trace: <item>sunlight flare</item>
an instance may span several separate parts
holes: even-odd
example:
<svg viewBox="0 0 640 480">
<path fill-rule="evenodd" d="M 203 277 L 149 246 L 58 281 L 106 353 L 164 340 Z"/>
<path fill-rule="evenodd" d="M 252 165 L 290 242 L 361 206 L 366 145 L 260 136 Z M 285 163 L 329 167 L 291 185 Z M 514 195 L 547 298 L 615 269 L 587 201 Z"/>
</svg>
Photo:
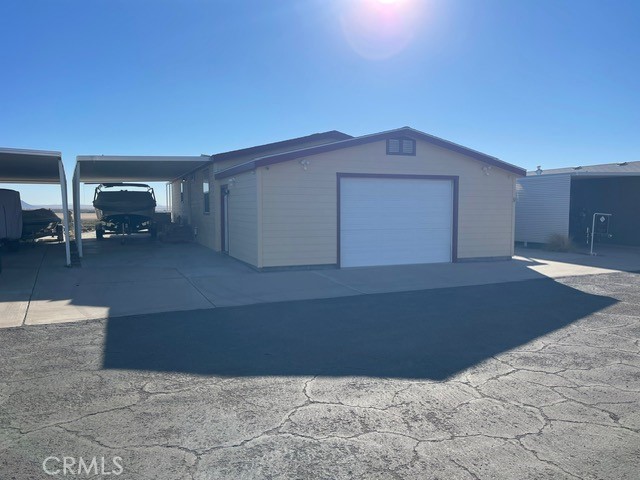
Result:
<svg viewBox="0 0 640 480">
<path fill-rule="evenodd" d="M 345 38 L 353 50 L 364 58 L 379 60 L 390 58 L 398 54 L 408 47 L 420 29 L 424 4 L 425 2 L 417 0 L 355 0 L 347 5 L 341 13 L 340 19 Z"/>
</svg>

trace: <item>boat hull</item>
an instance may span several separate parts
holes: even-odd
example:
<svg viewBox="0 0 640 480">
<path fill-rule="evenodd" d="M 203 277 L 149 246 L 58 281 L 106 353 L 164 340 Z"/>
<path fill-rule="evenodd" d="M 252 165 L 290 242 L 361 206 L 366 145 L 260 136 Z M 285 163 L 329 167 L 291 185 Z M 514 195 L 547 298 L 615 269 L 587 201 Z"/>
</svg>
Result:
<svg viewBox="0 0 640 480">
<path fill-rule="evenodd" d="M 150 228 L 154 218 L 156 202 L 152 194 L 148 192 L 132 191 L 123 190 L 121 191 L 102 191 L 98 192 L 93 203 L 98 221 L 102 223 L 104 230 L 133 232 Z"/>
<path fill-rule="evenodd" d="M 42 208 L 44 209 L 24 210 L 22 211 L 23 220 L 22 239 L 34 239 L 49 236 L 60 236 L 61 230 L 59 227 L 63 221 L 51 210 Z"/>
</svg>

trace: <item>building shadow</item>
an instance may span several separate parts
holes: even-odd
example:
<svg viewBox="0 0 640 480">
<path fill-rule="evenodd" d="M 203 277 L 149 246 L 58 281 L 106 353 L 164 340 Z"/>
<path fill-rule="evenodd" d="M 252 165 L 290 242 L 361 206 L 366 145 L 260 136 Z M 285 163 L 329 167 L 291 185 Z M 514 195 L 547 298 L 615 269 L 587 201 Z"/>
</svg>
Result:
<svg viewBox="0 0 640 480">
<path fill-rule="evenodd" d="M 287 376 L 302 375 L 391 377 L 442 380 L 494 356 L 548 334 L 616 303 L 615 299 L 585 293 L 549 279 L 538 279 L 510 283 L 268 304 L 113 318 L 108 320 L 103 366 L 107 369 L 124 369 L 226 376 Z"/>
</svg>

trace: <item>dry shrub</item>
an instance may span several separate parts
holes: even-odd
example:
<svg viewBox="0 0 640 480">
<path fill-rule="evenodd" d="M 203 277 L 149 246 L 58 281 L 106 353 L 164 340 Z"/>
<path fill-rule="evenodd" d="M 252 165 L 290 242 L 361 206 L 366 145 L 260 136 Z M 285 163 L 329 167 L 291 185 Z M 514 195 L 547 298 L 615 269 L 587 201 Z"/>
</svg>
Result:
<svg viewBox="0 0 640 480">
<path fill-rule="evenodd" d="M 558 234 L 554 234 L 550 236 L 548 241 L 546 245 L 546 248 L 551 251 L 564 252 L 569 252 L 574 250 L 575 246 L 571 237 L 564 235 Z"/>
</svg>

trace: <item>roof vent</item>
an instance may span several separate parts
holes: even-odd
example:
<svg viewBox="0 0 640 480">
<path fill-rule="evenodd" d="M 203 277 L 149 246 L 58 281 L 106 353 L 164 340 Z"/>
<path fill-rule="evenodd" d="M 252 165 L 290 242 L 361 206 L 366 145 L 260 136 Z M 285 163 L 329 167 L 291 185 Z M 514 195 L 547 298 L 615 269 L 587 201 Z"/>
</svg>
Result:
<svg viewBox="0 0 640 480">
<path fill-rule="evenodd" d="M 580 170 L 584 167 L 580 166 L 576 166 L 578 167 L 574 167 L 574 170 Z"/>
<path fill-rule="evenodd" d="M 535 170 L 536 175 L 541 175 L 543 173 L 543 169 L 542 171 L 541 166 L 537 166 L 536 172 Z"/>
<path fill-rule="evenodd" d="M 416 142 L 414 139 L 406 137 L 396 137 L 387 139 L 387 155 L 407 155 L 416 156 Z"/>
<path fill-rule="evenodd" d="M 623 163 L 618 163 L 618 166 L 627 166 L 628 164 L 628 162 L 621 162 Z"/>
</svg>

